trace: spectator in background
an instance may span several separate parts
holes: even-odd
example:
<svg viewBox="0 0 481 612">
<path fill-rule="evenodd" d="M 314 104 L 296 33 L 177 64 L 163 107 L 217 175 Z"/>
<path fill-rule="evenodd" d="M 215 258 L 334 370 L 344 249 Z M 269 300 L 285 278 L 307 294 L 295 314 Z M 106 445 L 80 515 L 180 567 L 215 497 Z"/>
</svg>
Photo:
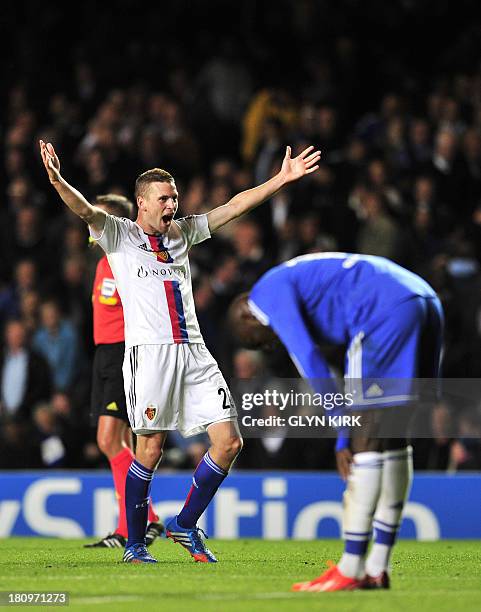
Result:
<svg viewBox="0 0 481 612">
<path fill-rule="evenodd" d="M 432 259 L 441 252 L 444 246 L 444 241 L 449 221 L 448 212 L 445 206 L 436 199 L 434 180 L 429 176 L 421 175 L 414 181 L 412 199 L 409 206 L 410 214 L 408 236 L 408 248 L 403 253 L 407 266 L 414 271 L 425 277 L 428 272 Z"/>
<path fill-rule="evenodd" d="M 10 269 L 20 260 L 28 259 L 35 262 L 38 272 L 44 274 L 52 273 L 50 269 L 52 250 L 46 239 L 41 212 L 36 208 L 29 206 L 21 209 L 17 212 L 13 228 L 10 224 L 1 228 L 3 233 L 2 243 L 3 251 L 2 257 L 4 265 Z"/>
<path fill-rule="evenodd" d="M 20 301 L 20 317 L 27 333 L 28 337 L 32 337 L 38 326 L 39 322 L 39 312 L 40 298 L 39 293 L 35 290 L 26 290 L 22 295 Z"/>
<path fill-rule="evenodd" d="M 250 101 L 243 120 L 243 129 L 241 149 L 243 160 L 247 163 L 252 163 L 254 160 L 264 133 L 264 127 L 266 122 L 272 119 L 277 120 L 286 129 L 292 129 L 295 125 L 297 117 L 297 113 L 293 102 L 290 96 L 284 91 L 280 89 L 263 89 L 254 96 Z"/>
<path fill-rule="evenodd" d="M 427 267 L 435 256 L 441 251 L 442 242 L 436 230 L 436 225 L 432 210 L 427 204 L 419 204 L 413 213 L 412 230 L 409 235 L 409 250 L 405 254 L 407 259 L 410 263 L 410 268 L 418 273 L 426 275 L 427 271 Z"/>
<path fill-rule="evenodd" d="M 40 401 L 45 401 L 50 397 L 51 389 L 51 375 L 49 367 L 44 358 L 29 347 L 27 340 L 25 325 L 20 320 L 11 320 L 5 326 L 5 344 L 0 358 L 1 388 L 0 415 L 3 420 L 28 420 L 36 403 Z"/>
<path fill-rule="evenodd" d="M 460 115 L 460 110 L 458 102 L 452 98 L 446 98 L 443 103 L 440 110 L 439 124 L 438 126 L 440 130 L 448 130 L 461 137 L 466 129 L 466 124 L 462 119 Z"/>
<path fill-rule="evenodd" d="M 90 304 L 91 298 L 88 284 L 87 267 L 86 257 L 83 254 L 67 255 L 63 260 L 62 275 L 58 285 L 59 288 L 57 292 L 62 311 L 69 313 L 69 319 L 79 333 L 82 344 L 87 351 L 88 347 L 87 338 L 90 338 L 91 325 L 90 308 Z"/>
<path fill-rule="evenodd" d="M 265 367 L 263 351 L 257 351 L 245 349 L 238 349 L 233 356 L 234 370 L 234 375 L 237 379 L 244 380 L 249 380 L 261 376 L 264 372 Z"/>
<path fill-rule="evenodd" d="M 7 183 L 16 178 L 21 178 L 27 175 L 27 162 L 25 153 L 21 147 L 13 146 L 6 149 L 5 154 L 5 172 Z"/>
<path fill-rule="evenodd" d="M 235 169 L 235 164 L 231 158 L 225 157 L 217 157 L 211 165 L 210 168 L 210 178 L 213 184 L 220 183 L 224 183 L 232 186 L 233 177 Z"/>
<path fill-rule="evenodd" d="M 89 194 L 101 193 L 109 191 L 111 180 L 104 154 L 99 147 L 95 147 L 85 153 L 85 161 L 84 166 L 85 172 L 84 189 Z"/>
<path fill-rule="evenodd" d="M 320 219 L 318 215 L 314 213 L 310 213 L 305 215 L 299 219 L 297 230 L 297 232 L 299 239 L 299 252 L 295 255 L 299 255 L 315 251 L 318 243 L 318 239 L 320 236 Z"/>
<path fill-rule="evenodd" d="M 360 253 L 386 257 L 397 261 L 400 251 L 401 232 L 395 221 L 389 217 L 381 195 L 373 191 L 367 191 L 362 198 L 361 206 L 362 224 L 358 235 L 357 246 L 356 250 Z"/>
<path fill-rule="evenodd" d="M 243 220 L 236 223 L 234 227 L 233 242 L 234 249 L 239 262 L 239 275 L 242 280 L 243 286 L 247 289 L 269 268 L 270 262 L 269 256 L 266 252 L 261 237 L 260 227 L 253 220 Z"/>
<path fill-rule="evenodd" d="M 337 155 L 342 143 L 337 113 L 333 107 L 327 105 L 323 105 L 318 109 L 316 118 L 317 120 L 317 135 L 318 145 L 322 151 L 329 151 L 329 154 L 333 156 Z"/>
<path fill-rule="evenodd" d="M 347 143 L 343 151 L 340 155 L 334 167 L 337 179 L 336 184 L 336 189 L 340 192 L 344 199 L 346 199 L 350 190 L 360 181 L 365 167 L 367 154 L 367 148 L 363 141 L 359 138 L 351 138 Z"/>
<path fill-rule="evenodd" d="M 217 352 L 216 350 L 218 329 L 217 324 L 218 322 L 213 309 L 215 296 L 208 278 L 203 277 L 193 286 L 193 294 L 196 307 L 196 313 L 199 324 L 201 326 L 204 340 L 207 347 L 213 354 L 215 359 Z"/>
<path fill-rule="evenodd" d="M 210 278 L 210 283 L 214 295 L 217 312 L 221 313 L 225 312 L 231 301 L 236 294 L 241 284 L 239 265 L 237 260 L 230 251 L 220 258 Z"/>
<path fill-rule="evenodd" d="M 380 159 L 375 159 L 368 163 L 367 172 L 367 186 L 369 190 L 378 192 L 383 197 L 384 203 L 391 215 L 398 217 L 403 213 L 404 207 L 400 192 L 392 185 L 388 179 L 386 165 L 384 161 Z"/>
<path fill-rule="evenodd" d="M 316 109 L 316 105 L 309 101 L 306 101 L 301 104 L 298 112 L 297 125 L 294 134 L 295 140 L 307 140 L 310 142 L 316 141 L 318 134 L 318 126 Z"/>
<path fill-rule="evenodd" d="M 408 168 L 410 162 L 407 143 L 405 136 L 405 122 L 403 117 L 398 116 L 391 119 L 388 123 L 385 134 L 385 139 L 383 146 L 384 157 L 391 168 L 395 170 L 399 175 Z"/>
<path fill-rule="evenodd" d="M 354 129 L 355 135 L 360 137 L 370 148 L 375 149 L 382 146 L 386 139 L 385 135 L 390 121 L 403 114 L 403 102 L 400 96 L 392 93 L 388 93 L 381 99 L 380 109 L 377 113 L 369 112 L 360 119 Z"/>
<path fill-rule="evenodd" d="M 62 252 L 65 257 L 83 255 L 86 251 L 88 242 L 85 228 L 76 221 L 68 223 L 66 228 L 64 228 L 62 239 Z"/>
<path fill-rule="evenodd" d="M 435 185 L 432 177 L 425 175 L 420 175 L 415 179 L 412 192 L 413 203 L 412 201 L 414 211 L 423 208 L 427 209 L 434 214 L 438 212 L 442 205 L 436 201 Z"/>
<path fill-rule="evenodd" d="M 184 215 L 199 214 L 205 204 L 207 196 L 207 188 L 206 179 L 202 176 L 197 175 L 189 182 L 184 196 L 182 202 L 182 212 Z"/>
<path fill-rule="evenodd" d="M 479 417 L 479 407 L 478 414 L 471 412 L 471 414 L 461 414 L 459 418 L 459 439 L 452 441 L 450 451 L 449 470 L 453 472 L 463 470 L 481 470 L 481 420 Z"/>
<path fill-rule="evenodd" d="M 4 221 L 11 221 L 19 211 L 32 205 L 37 200 L 36 195 L 33 190 L 31 182 L 27 175 L 20 175 L 12 178 L 7 187 L 7 206 L 2 216 Z"/>
<path fill-rule="evenodd" d="M 42 463 L 42 467 L 51 468 L 59 468 L 64 467 L 67 463 L 67 449 L 69 445 L 69 440 L 64 428 L 57 418 L 52 408 L 49 404 L 44 403 L 36 407 L 33 414 L 33 418 L 34 426 L 33 435 L 37 440 L 38 445 L 40 449 L 40 454 Z"/>
<path fill-rule="evenodd" d="M 2 423 L 2 427 L 0 431 L 0 469 L 36 469 L 42 467 L 39 447 L 32 438 L 31 433 L 31 427 L 29 421 L 17 421 L 7 420 Z"/>
<path fill-rule="evenodd" d="M 16 318 L 20 315 L 21 303 L 23 295 L 35 288 L 36 284 L 36 268 L 35 264 L 32 260 L 26 259 L 18 262 L 15 267 L 14 274 L 14 282 L 3 289 L 0 293 L 0 326 L 6 320 L 10 318 Z"/>
<path fill-rule="evenodd" d="M 281 150 L 285 139 L 285 133 L 283 129 L 283 125 L 279 119 L 275 118 L 267 118 L 263 125 L 262 134 L 262 138 L 259 143 L 256 158 L 254 174 L 256 184 L 260 184 L 268 180 L 272 175 L 272 169 L 274 164 L 278 164 L 279 151 Z"/>
<path fill-rule="evenodd" d="M 436 185 L 437 192 L 441 194 L 450 208 L 450 211 L 457 214 L 466 214 L 469 208 L 465 200 L 466 194 L 463 167 L 462 162 L 458 155 L 458 137 L 451 129 L 444 129 L 437 132 L 431 165 L 431 169 Z"/>
<path fill-rule="evenodd" d="M 432 149 L 430 127 L 428 122 L 422 118 L 414 118 L 410 124 L 409 129 L 409 158 L 411 171 L 417 173 L 426 169 L 432 156 Z"/>
<path fill-rule="evenodd" d="M 297 220 L 291 216 L 286 219 L 283 225 L 279 227 L 278 234 L 278 261 L 283 262 L 296 256 L 301 252 L 300 242 L 297 230 Z"/>
<path fill-rule="evenodd" d="M 52 370 L 54 379 L 54 386 L 56 390 L 65 391 L 71 387 L 79 368 L 78 360 L 79 356 L 77 331 L 69 320 L 62 317 L 58 303 L 54 300 L 47 300 L 41 304 L 40 311 L 41 326 L 33 336 L 33 347 L 46 358 Z"/>
</svg>

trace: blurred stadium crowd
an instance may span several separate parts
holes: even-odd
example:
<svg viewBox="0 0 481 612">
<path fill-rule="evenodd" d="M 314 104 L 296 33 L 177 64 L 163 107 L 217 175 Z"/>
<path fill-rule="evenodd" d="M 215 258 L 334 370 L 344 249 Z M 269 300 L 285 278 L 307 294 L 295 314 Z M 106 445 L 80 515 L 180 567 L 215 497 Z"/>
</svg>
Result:
<svg viewBox="0 0 481 612">
<path fill-rule="evenodd" d="M 269 178 L 277 169 L 287 143 L 296 151 L 311 143 L 323 151 L 321 170 L 191 251 L 196 309 L 205 341 L 228 378 L 250 378 L 260 372 L 297 376 L 285 354 L 264 355 L 237 349 L 223 320 L 231 299 L 273 265 L 299 254 L 337 250 L 383 255 L 422 275 L 436 288 L 444 304 L 447 322 L 445 377 L 481 377 L 481 75 L 479 22 L 448 13 L 447 3 L 375 2 L 361 11 L 361 2 L 278 1 L 274 12 L 267 2 L 211 3 L 221 29 L 212 27 L 200 1 L 140 9 L 130 0 L 99 6 L 87 0 L 72 21 L 56 7 L 36 15 L 33 1 L 8 7 L 6 22 L 14 24 L 9 54 L 2 57 L 4 111 L 1 121 L 0 323 L 2 336 L 0 363 L 0 468 L 104 466 L 88 417 L 92 353 L 91 289 L 99 248 L 88 249 L 87 228 L 64 208 L 46 178 L 37 150 L 38 138 L 55 143 L 66 178 L 89 198 L 110 192 L 131 196 L 136 175 L 150 167 L 163 167 L 175 175 L 180 195 L 180 215 L 201 213 L 226 202 L 233 194 Z M 239 459 L 238 468 L 333 468 L 332 442 L 250 439 Z M 463 429 L 480 428 L 481 424 L 459 422 L 460 438 L 444 439 L 442 410 L 433 424 L 433 439 L 419 441 L 418 468 L 456 469 L 481 467 L 479 446 L 462 438 Z M 173 434 L 163 467 L 191 467 L 203 451 L 204 440 L 184 441 Z M 368 25 L 378 36 L 362 36 Z"/>
</svg>

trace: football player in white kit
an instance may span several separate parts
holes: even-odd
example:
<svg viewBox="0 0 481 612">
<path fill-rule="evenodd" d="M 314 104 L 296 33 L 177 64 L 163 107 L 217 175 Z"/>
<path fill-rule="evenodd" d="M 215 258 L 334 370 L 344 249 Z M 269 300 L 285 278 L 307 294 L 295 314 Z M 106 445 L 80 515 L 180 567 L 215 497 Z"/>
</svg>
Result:
<svg viewBox="0 0 481 612">
<path fill-rule="evenodd" d="M 123 558 L 125 562 L 156 563 L 145 547 L 145 533 L 151 481 L 162 454 L 162 448 L 168 431 L 178 429 L 185 437 L 207 431 L 212 445 L 194 472 L 193 483 L 181 512 L 166 525 L 166 535 L 185 547 L 197 562 L 216 562 L 215 556 L 206 547 L 197 522 L 227 474 L 243 445 L 236 419 L 237 414 L 228 388 L 216 362 L 205 347 L 195 314 L 188 254 L 192 246 L 210 237 L 212 232 L 256 207 L 290 183 L 317 170 L 320 153 L 310 146 L 295 158 L 291 158 L 291 148 L 287 147 L 280 171 L 265 183 L 236 195 L 224 205 L 204 214 L 173 220 L 178 206 L 178 193 L 173 176 L 158 168 L 146 171 L 137 178 L 135 192 L 138 214 L 136 222 L 110 215 L 92 205 L 61 176 L 59 159 L 52 144 L 40 141 L 41 156 L 50 181 L 66 205 L 87 223 L 92 236 L 106 252 L 124 309 L 125 333 L 124 381 L 128 413 L 132 430 L 137 436 L 136 456 L 127 475 L 125 496 L 128 530 L 128 539 Z"/>
</svg>

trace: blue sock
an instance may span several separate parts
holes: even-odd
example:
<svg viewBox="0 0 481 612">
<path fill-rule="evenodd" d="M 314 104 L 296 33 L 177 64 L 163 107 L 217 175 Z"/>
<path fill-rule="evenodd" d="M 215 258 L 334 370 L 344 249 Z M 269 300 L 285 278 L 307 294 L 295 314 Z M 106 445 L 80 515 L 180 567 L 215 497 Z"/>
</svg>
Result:
<svg viewBox="0 0 481 612">
<path fill-rule="evenodd" d="M 227 475 L 227 472 L 218 466 L 211 458 L 207 451 L 197 467 L 193 476 L 193 483 L 189 492 L 184 506 L 177 518 L 177 522 L 180 527 L 187 528 L 191 528 L 195 526 L 198 520 L 210 502 L 220 485 Z"/>
<path fill-rule="evenodd" d="M 147 525 L 148 511 L 151 483 L 154 471 L 145 467 L 136 460 L 134 460 L 131 465 L 127 474 L 125 493 L 125 501 L 128 532 L 128 539 L 126 547 L 139 543 L 145 544 L 145 534 Z"/>
<path fill-rule="evenodd" d="M 390 525 L 382 522 L 378 520 L 374 520 L 374 542 L 378 544 L 382 544 L 391 547 L 394 545 L 396 538 L 398 529 L 398 525 Z"/>
<path fill-rule="evenodd" d="M 371 534 L 351 534 L 363 539 L 349 539 L 349 534 L 346 534 L 345 547 L 344 553 L 345 552 L 352 555 L 356 555 L 362 557 L 366 554 Z"/>
</svg>

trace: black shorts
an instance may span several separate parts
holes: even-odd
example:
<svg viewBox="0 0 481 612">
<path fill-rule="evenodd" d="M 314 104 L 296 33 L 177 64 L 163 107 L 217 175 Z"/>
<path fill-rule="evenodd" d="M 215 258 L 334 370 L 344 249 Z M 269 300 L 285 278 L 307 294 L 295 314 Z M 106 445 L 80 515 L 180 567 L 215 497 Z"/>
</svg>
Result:
<svg viewBox="0 0 481 612">
<path fill-rule="evenodd" d="M 96 347 L 93 365 L 91 400 L 91 421 L 92 425 L 96 425 L 99 417 L 104 415 L 118 418 L 128 423 L 128 418 L 126 408 L 122 368 L 124 356 L 125 344 L 122 342 L 111 344 L 101 344 Z"/>
</svg>

